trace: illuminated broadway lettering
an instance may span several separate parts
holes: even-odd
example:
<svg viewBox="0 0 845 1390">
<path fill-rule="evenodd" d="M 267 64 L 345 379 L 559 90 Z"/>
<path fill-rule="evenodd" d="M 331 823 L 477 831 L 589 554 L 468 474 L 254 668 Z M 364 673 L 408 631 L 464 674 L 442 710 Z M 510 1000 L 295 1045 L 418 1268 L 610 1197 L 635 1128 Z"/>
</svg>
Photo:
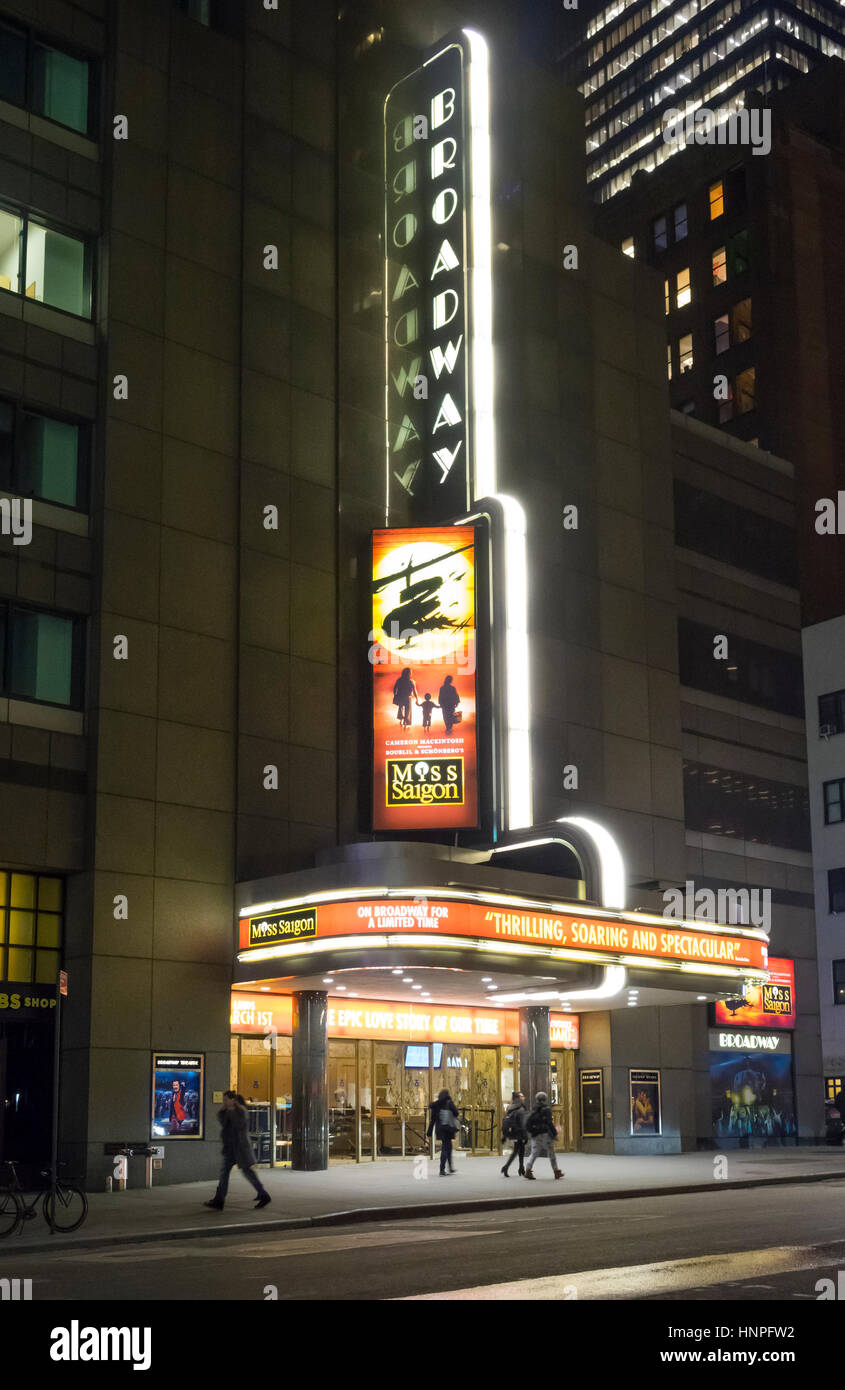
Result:
<svg viewBox="0 0 845 1390">
<path fill-rule="evenodd" d="M 386 102 L 386 133 L 387 245 L 391 252 L 386 274 L 389 479 L 407 497 L 415 499 L 417 521 L 444 519 L 469 504 L 469 322 L 465 280 L 467 256 L 466 212 L 467 150 L 465 130 L 465 53 L 460 42 L 452 42 L 393 88 Z M 407 387 L 417 379 L 423 360 L 429 360 L 438 389 L 409 393 Z M 414 115 L 428 111 L 430 140 L 415 139 Z"/>
</svg>

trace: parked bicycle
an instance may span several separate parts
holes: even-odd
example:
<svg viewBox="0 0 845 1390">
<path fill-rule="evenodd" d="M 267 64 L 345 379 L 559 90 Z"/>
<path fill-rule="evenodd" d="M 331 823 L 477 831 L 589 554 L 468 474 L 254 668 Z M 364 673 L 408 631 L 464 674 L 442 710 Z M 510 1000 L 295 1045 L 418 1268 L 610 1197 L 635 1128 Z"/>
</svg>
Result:
<svg viewBox="0 0 845 1390">
<path fill-rule="evenodd" d="M 52 1168 L 41 1170 L 40 1176 L 49 1180 L 45 1191 L 37 1191 L 29 1202 L 18 1177 L 16 1160 L 5 1160 L 5 1167 L 11 1175 L 9 1182 L 0 1185 L 0 1237 L 11 1235 L 23 1227 L 25 1221 L 35 1218 L 39 1201 L 41 1201 L 44 1220 L 55 1230 L 62 1233 L 70 1233 L 82 1225 L 87 1216 L 88 1206 L 86 1194 L 75 1185 L 57 1177 L 54 1196 L 50 1183 Z"/>
</svg>

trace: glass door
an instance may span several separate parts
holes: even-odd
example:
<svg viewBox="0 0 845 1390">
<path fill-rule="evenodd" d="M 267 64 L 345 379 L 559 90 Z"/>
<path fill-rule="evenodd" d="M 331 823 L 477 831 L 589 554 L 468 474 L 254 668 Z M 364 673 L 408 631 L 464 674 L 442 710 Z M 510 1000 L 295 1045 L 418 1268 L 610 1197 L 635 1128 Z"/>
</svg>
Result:
<svg viewBox="0 0 845 1390">
<path fill-rule="evenodd" d="M 472 1106 L 471 1087 L 472 1065 L 472 1047 L 445 1044 L 434 1044 L 432 1083 L 432 1099 L 437 1097 L 441 1089 L 447 1089 L 459 1112 L 459 1127 L 454 1140 L 454 1147 L 469 1149 L 471 1145 L 471 1118 Z"/>
<path fill-rule="evenodd" d="M 490 1152 L 498 1148 L 499 1130 L 499 1066 L 498 1049 L 494 1047 L 473 1047 L 472 1089 L 472 1148 L 474 1152 Z"/>
<path fill-rule="evenodd" d="M 559 1132 L 556 1146 L 561 1152 L 574 1151 L 577 1146 L 575 1136 L 575 1081 L 574 1052 L 570 1050 L 552 1050 L 550 1056 L 550 1100 L 554 1122 Z"/>
<path fill-rule="evenodd" d="M 428 1153 L 430 1146 L 426 1133 L 429 1121 L 429 1111 L 430 1045 L 406 1044 L 404 1048 L 402 1096 L 402 1114 L 404 1125 L 404 1154 L 409 1155 Z"/>
<path fill-rule="evenodd" d="M 401 1104 L 404 1043 L 374 1043 L 374 1069 L 375 1083 L 374 1112 L 376 1128 L 376 1152 L 379 1157 L 401 1156 L 403 1151 L 402 1121 Z"/>
<path fill-rule="evenodd" d="M 357 1159 L 357 1075 L 355 1042 L 330 1040 L 327 1070 L 327 1090 L 329 1133 L 329 1158 Z"/>
</svg>

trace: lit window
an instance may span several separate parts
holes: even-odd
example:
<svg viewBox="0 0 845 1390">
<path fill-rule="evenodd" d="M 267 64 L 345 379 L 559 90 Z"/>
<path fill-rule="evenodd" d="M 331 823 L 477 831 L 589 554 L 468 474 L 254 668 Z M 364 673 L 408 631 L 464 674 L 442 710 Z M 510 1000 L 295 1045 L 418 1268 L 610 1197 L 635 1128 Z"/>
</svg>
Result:
<svg viewBox="0 0 845 1390">
<path fill-rule="evenodd" d="M 726 256 L 726 248 L 723 246 L 713 251 L 712 256 L 712 268 L 713 286 L 715 287 L 726 282 L 727 277 Z"/>
<path fill-rule="evenodd" d="M 845 960 L 836 960 L 832 962 L 833 975 L 834 1005 L 845 1005 Z"/>
<path fill-rule="evenodd" d="M 690 273 L 689 268 L 685 268 L 677 273 L 676 278 L 676 307 L 681 308 L 687 306 L 691 301 Z"/>
<path fill-rule="evenodd" d="M 672 352 L 671 345 L 667 343 L 667 376 L 670 381 L 672 378 Z"/>
<path fill-rule="evenodd" d="M 674 237 L 676 242 L 686 238 L 688 233 L 687 205 L 684 203 L 674 209 Z"/>
<path fill-rule="evenodd" d="M 738 375 L 735 384 L 735 409 L 737 414 L 747 413 L 755 409 L 756 401 L 756 369 L 752 367 L 747 369 Z"/>
<path fill-rule="evenodd" d="M 670 282 L 667 278 L 664 282 L 665 313 L 668 314 L 670 311 L 671 305 Z"/>
<path fill-rule="evenodd" d="M 667 218 L 663 216 L 656 219 L 653 224 L 653 240 L 655 249 L 661 250 L 666 249 L 668 243 L 667 238 Z"/>
<path fill-rule="evenodd" d="M 17 293 L 78 316 L 91 317 L 91 248 L 85 241 L 35 221 L 22 214 L 0 209 L 0 289 Z"/>
<path fill-rule="evenodd" d="M 15 490 L 24 495 L 29 495 L 71 507 L 80 505 L 81 462 L 89 431 L 75 423 L 25 411 L 22 416 L 20 457 L 15 472 Z"/>
<path fill-rule="evenodd" d="M 24 984 L 33 983 L 56 984 L 58 980 L 62 939 L 63 886 L 62 879 L 1 871 L 0 876 L 0 978 Z"/>
<path fill-rule="evenodd" d="M 738 343 L 746 341 L 752 336 L 752 323 L 751 298 L 746 298 L 733 305 L 730 314 L 731 339 L 732 343 Z"/>
<path fill-rule="evenodd" d="M 693 347 L 692 334 L 683 335 L 679 340 L 678 350 L 679 362 L 679 372 L 682 374 L 692 369 L 693 365 Z"/>
<path fill-rule="evenodd" d="M 715 350 L 716 354 L 720 354 L 730 347 L 730 330 L 729 315 L 725 314 L 715 319 L 714 323 L 715 337 Z"/>
<path fill-rule="evenodd" d="M 0 288 L 16 293 L 20 293 L 20 254 L 23 232 L 23 218 L 0 208 Z"/>
<path fill-rule="evenodd" d="M 623 240 L 621 247 L 623 254 L 633 259 L 635 258 L 635 249 L 633 236 L 629 236 Z"/>
<path fill-rule="evenodd" d="M 722 180 L 710 186 L 709 195 L 710 219 L 714 220 L 721 216 L 724 212 L 724 192 Z"/>
</svg>

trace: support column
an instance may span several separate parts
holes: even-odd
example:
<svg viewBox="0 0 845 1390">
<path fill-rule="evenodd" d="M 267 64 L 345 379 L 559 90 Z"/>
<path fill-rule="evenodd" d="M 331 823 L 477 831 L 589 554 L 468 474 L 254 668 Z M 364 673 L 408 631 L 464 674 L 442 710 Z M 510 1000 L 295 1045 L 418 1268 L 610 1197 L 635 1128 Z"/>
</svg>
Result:
<svg viewBox="0 0 845 1390">
<path fill-rule="evenodd" d="M 530 1006 L 519 1009 L 519 1061 L 520 1089 L 525 1095 L 527 1108 L 530 1110 L 537 1092 L 542 1091 L 549 1095 L 551 1082 L 550 1061 L 550 1039 L 549 1008 L 544 1006 Z"/>
<path fill-rule="evenodd" d="M 327 1061 L 328 1055 L 327 1026 L 327 991 L 302 991 L 292 993 L 292 1169 L 302 1171 L 323 1170 L 327 1168 L 328 1155 Z"/>
</svg>

